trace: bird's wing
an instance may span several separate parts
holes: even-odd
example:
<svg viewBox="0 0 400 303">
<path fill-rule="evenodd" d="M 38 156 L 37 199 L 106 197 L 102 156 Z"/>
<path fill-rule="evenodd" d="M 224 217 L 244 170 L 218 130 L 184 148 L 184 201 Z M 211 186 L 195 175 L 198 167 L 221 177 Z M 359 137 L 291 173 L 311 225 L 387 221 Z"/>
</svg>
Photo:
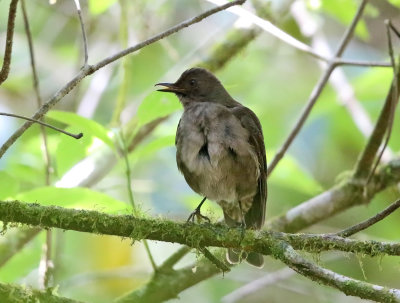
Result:
<svg viewBox="0 0 400 303">
<path fill-rule="evenodd" d="M 175 141 L 175 145 L 177 145 L 178 141 L 177 143 L 178 139 L 179 129 L 180 127 L 181 119 L 180 119 L 178 124 L 176 134 Z"/>
<path fill-rule="evenodd" d="M 254 196 L 252 206 L 246 214 L 245 219 L 248 228 L 260 229 L 263 225 L 265 220 L 265 215 L 267 195 L 267 186 L 266 182 L 267 170 L 267 165 L 264 141 L 261 124 L 256 115 L 249 108 L 242 106 L 236 106 L 231 109 L 232 114 L 241 121 L 242 126 L 250 133 L 249 141 L 257 155 L 260 171 L 260 176 L 258 180 L 258 187 L 256 195 Z"/>
</svg>

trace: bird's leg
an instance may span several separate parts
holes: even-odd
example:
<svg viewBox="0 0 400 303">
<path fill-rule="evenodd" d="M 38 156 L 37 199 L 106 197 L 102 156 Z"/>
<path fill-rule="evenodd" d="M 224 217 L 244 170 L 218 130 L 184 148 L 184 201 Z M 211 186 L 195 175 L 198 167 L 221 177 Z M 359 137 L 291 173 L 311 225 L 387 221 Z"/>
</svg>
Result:
<svg viewBox="0 0 400 303">
<path fill-rule="evenodd" d="M 202 215 L 200 211 L 201 207 L 207 198 L 208 197 L 204 197 L 200 203 L 193 212 L 192 212 L 187 220 L 187 222 L 191 221 L 194 222 L 194 219 L 195 217 L 204 219 L 208 221 L 209 223 L 211 222 L 209 218 L 203 215 Z"/>
<path fill-rule="evenodd" d="M 241 218 L 241 226 L 243 229 L 244 230 L 246 229 L 246 225 L 244 216 L 242 206 L 242 204 L 240 200 L 238 201 L 239 205 L 240 212 Z"/>
</svg>

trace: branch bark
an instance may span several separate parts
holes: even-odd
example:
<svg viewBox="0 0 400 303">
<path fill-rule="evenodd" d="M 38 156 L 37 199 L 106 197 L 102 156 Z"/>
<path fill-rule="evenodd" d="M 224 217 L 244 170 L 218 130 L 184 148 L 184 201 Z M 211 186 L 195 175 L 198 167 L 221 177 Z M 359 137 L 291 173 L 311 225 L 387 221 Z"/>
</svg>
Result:
<svg viewBox="0 0 400 303">
<path fill-rule="evenodd" d="M 128 237 L 134 240 L 148 239 L 183 244 L 193 248 L 200 249 L 211 246 L 212 247 L 237 248 L 247 251 L 253 251 L 267 255 L 271 253 L 271 244 L 283 240 L 297 249 L 313 252 L 318 252 L 330 250 L 337 250 L 346 252 L 359 253 L 374 256 L 379 254 L 400 255 L 400 244 L 372 241 L 361 241 L 329 235 L 297 234 L 290 234 L 272 231 L 258 232 L 248 230 L 244 232 L 241 228 L 232 229 L 220 224 L 205 224 L 179 223 L 167 220 L 136 218 L 130 215 L 111 215 L 95 211 L 68 209 L 52 206 L 43 206 L 36 204 L 23 203 L 18 201 L 0 201 L 0 220 L 6 223 L 20 223 L 45 228 L 56 228 L 107 235 L 113 235 L 123 237 Z"/>
<path fill-rule="evenodd" d="M 282 261 L 291 268 L 303 276 L 307 277 L 322 284 L 333 287 L 341 291 L 347 295 L 356 296 L 364 299 L 373 300 L 377 302 L 400 302 L 400 290 L 396 289 L 392 289 L 353 279 L 336 273 L 330 270 L 326 269 L 306 260 L 289 245 L 282 241 L 274 244 L 273 250 L 276 257 Z"/>
</svg>

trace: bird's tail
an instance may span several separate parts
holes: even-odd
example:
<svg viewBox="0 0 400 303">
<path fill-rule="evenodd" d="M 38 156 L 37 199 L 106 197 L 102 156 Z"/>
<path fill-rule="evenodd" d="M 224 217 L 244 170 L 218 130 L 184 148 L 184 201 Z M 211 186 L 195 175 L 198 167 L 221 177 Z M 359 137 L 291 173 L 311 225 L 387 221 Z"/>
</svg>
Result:
<svg viewBox="0 0 400 303">
<path fill-rule="evenodd" d="M 228 249 L 226 254 L 226 258 L 229 263 L 232 264 L 236 264 L 240 263 L 244 258 L 249 264 L 259 268 L 262 268 L 264 264 L 264 260 L 263 255 L 255 252 L 246 252 L 241 250 L 235 249 Z M 224 216 L 226 224 L 231 227 L 239 226 L 237 225 L 240 224 L 231 218 L 224 212 Z"/>
<path fill-rule="evenodd" d="M 234 249 L 228 249 L 226 254 L 226 258 L 229 263 L 232 264 L 237 264 L 241 262 L 245 258 L 246 262 L 253 266 L 260 268 L 262 268 L 264 264 L 264 260 L 263 255 L 259 254 L 260 253 L 251 252 L 247 253 L 243 251 L 239 251 Z"/>
</svg>

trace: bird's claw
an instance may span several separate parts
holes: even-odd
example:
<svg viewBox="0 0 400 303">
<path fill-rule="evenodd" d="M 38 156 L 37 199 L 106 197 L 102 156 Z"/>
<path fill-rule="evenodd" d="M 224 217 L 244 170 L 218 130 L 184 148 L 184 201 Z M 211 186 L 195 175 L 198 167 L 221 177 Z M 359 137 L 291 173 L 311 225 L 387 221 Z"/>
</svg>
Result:
<svg viewBox="0 0 400 303">
<path fill-rule="evenodd" d="M 187 220 L 187 223 L 191 221 L 192 222 L 194 222 L 194 218 L 197 217 L 198 221 L 199 220 L 203 219 L 208 221 L 208 223 L 211 223 L 210 219 L 206 216 L 202 215 L 199 208 L 196 208 L 190 215 Z"/>
</svg>

